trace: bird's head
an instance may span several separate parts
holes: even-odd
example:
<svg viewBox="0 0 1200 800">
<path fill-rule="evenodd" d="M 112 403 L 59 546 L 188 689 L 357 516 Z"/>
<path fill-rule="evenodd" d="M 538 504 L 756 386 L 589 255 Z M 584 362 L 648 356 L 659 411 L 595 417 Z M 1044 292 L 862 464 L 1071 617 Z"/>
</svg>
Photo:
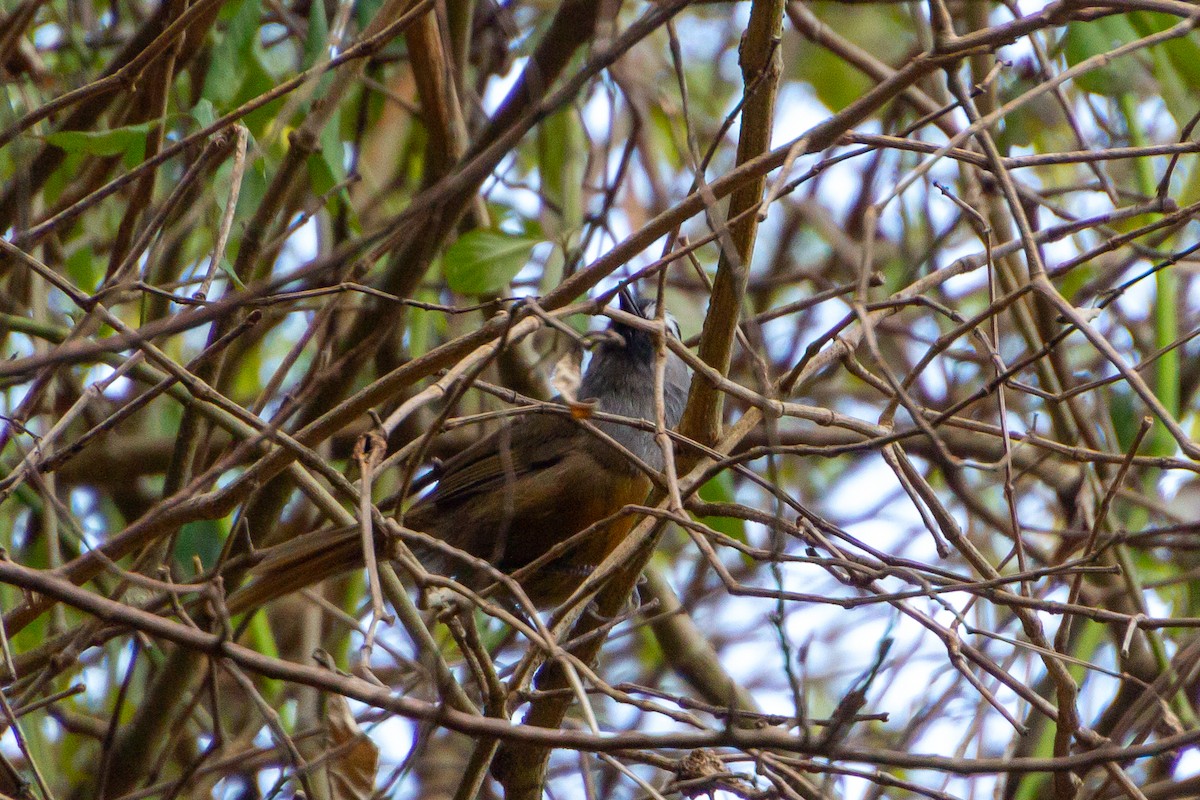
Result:
<svg viewBox="0 0 1200 800">
<path fill-rule="evenodd" d="M 607 329 L 614 334 L 594 351 L 580 388 L 580 397 L 600 399 L 604 410 L 653 421 L 655 398 L 655 371 L 658 355 L 658 341 L 656 332 L 614 319 Z M 686 401 L 691 372 L 681 357 L 668 348 L 665 358 L 662 388 L 668 428 L 677 424 Z M 624 288 L 620 295 L 619 306 L 622 311 L 642 319 L 651 320 L 656 319 L 657 305 L 653 299 L 640 299 Z M 668 336 L 679 339 L 679 327 L 672 316 L 664 314 Z M 649 451 L 638 455 L 654 459 L 652 436 L 642 449 Z"/>
<path fill-rule="evenodd" d="M 618 334 L 624 347 L 630 355 L 640 359 L 652 360 L 656 349 L 656 337 L 652 331 L 613 320 L 608 329 Z M 620 310 L 642 319 L 653 320 L 657 318 L 658 308 L 657 301 L 652 298 L 637 298 L 628 287 L 623 287 L 618 295 Z M 681 338 L 677 320 L 668 312 L 664 312 L 664 320 L 668 334 L 677 339 Z"/>
</svg>

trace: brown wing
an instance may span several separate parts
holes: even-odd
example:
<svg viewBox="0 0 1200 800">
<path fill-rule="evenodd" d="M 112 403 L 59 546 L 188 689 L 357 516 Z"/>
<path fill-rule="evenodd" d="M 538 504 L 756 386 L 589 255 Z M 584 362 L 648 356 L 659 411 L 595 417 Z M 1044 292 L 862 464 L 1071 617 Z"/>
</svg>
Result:
<svg viewBox="0 0 1200 800">
<path fill-rule="evenodd" d="M 568 419 L 555 415 L 530 415 L 503 427 L 465 449 L 444 463 L 440 471 L 435 489 L 417 503 L 417 507 L 432 504 L 442 507 L 465 501 L 476 495 L 520 478 L 528 473 L 544 470 L 560 460 L 577 446 L 580 429 Z"/>
<path fill-rule="evenodd" d="M 444 464 L 434 490 L 405 513 L 404 523 L 509 571 L 529 563 L 558 543 L 629 503 L 644 499 L 650 481 L 635 472 L 624 458 L 569 419 L 553 415 L 528 416 L 468 447 Z M 234 597 L 240 610 L 362 565 L 357 527 L 308 533 L 271 549 L 252 571 L 257 580 Z M 567 560 L 596 564 L 626 530 L 626 523 L 621 530 L 598 531 L 592 542 L 581 545 Z M 422 552 L 418 555 L 434 571 L 457 572 L 461 564 L 445 561 L 439 554 Z"/>
<path fill-rule="evenodd" d="M 506 572 L 529 563 L 551 548 L 626 504 L 643 500 L 649 484 L 618 452 L 570 419 L 553 416 L 532 417 L 484 440 L 462 459 L 449 464 L 435 490 L 406 513 L 405 524 L 436 537 L 476 557 L 486 559 Z M 446 571 L 457 572 L 457 564 L 438 564 Z M 591 547 L 575 547 L 576 558 Z M 597 530 L 595 540 L 604 539 L 604 533 Z M 627 499 L 632 486 L 635 500 Z"/>
<path fill-rule="evenodd" d="M 361 566 L 362 554 L 359 529 L 355 526 L 332 529 L 324 529 L 303 534 L 259 552 L 261 561 L 250 569 L 251 582 L 230 596 L 227 605 L 232 614 L 259 607 L 269 601 Z"/>
</svg>

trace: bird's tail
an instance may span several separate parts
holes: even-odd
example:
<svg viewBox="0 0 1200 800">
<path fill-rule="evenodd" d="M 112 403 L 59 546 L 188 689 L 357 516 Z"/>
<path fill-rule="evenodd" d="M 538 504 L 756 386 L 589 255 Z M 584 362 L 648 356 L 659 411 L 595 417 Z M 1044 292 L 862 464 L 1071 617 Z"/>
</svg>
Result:
<svg viewBox="0 0 1200 800">
<path fill-rule="evenodd" d="M 362 566 L 363 554 L 358 527 L 344 527 L 337 529 L 316 531 L 298 536 L 286 542 L 261 551 L 261 560 L 249 570 L 249 583 L 232 594 L 227 601 L 228 610 L 234 614 L 256 609 L 273 600 Z"/>
<path fill-rule="evenodd" d="M 233 593 L 227 600 L 228 610 L 234 614 L 256 609 L 271 601 L 350 571 L 363 568 L 363 553 L 360 529 L 357 525 L 339 528 L 320 530 L 300 535 L 278 545 L 259 551 L 259 560 L 248 572 L 249 583 Z M 409 548 L 426 569 L 446 575 L 448 565 L 446 555 L 430 547 L 409 543 Z M 381 561 L 391 558 L 394 554 L 389 550 L 388 540 L 376 531 L 376 557 Z"/>
</svg>

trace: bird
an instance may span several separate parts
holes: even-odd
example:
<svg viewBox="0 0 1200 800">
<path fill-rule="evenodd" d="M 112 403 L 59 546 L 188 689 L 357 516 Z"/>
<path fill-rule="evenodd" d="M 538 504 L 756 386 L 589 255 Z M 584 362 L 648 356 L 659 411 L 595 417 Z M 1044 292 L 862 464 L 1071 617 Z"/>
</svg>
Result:
<svg viewBox="0 0 1200 800">
<path fill-rule="evenodd" d="M 404 526 L 427 534 L 508 574 L 519 573 L 522 590 L 537 609 L 550 609 L 563 602 L 632 530 L 635 515 L 619 513 L 626 505 L 644 503 L 654 483 L 644 469 L 662 472 L 665 459 L 652 426 L 634 425 L 613 416 L 653 425 L 656 419 L 656 382 L 657 338 L 653 332 L 612 320 L 580 381 L 577 396 L 591 402 L 583 416 L 592 416 L 587 425 L 567 413 L 518 415 L 436 468 L 436 485 L 403 513 Z M 230 610 L 249 608 L 362 565 L 362 545 L 357 527 L 335 531 L 316 531 L 267 550 L 262 561 L 251 569 L 252 582 L 229 599 Z M 682 358 L 668 349 L 665 356 L 662 396 L 665 426 L 673 429 L 682 418 L 692 373 Z M 414 552 L 430 571 L 453 575 L 471 587 L 492 584 L 491 578 L 466 565 L 470 560 L 447 558 L 443 549 L 417 548 Z M 656 300 L 636 297 L 627 288 L 619 294 L 621 310 L 644 319 L 656 318 Z M 667 334 L 679 338 L 678 323 L 664 312 Z M 568 541 L 572 542 L 547 558 L 548 552 Z M 542 563 L 522 573 L 517 572 L 542 558 Z M 588 535 L 571 540 L 585 529 Z"/>
</svg>

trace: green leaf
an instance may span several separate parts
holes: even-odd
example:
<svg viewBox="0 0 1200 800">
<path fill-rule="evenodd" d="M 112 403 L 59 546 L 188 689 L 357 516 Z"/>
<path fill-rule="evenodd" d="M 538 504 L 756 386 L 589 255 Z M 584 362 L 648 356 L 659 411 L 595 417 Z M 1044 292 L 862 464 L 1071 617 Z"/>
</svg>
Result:
<svg viewBox="0 0 1200 800">
<path fill-rule="evenodd" d="M 214 48 L 206 76 L 202 95 L 219 108 L 232 105 L 245 79 L 244 67 L 254 60 L 256 39 L 258 32 L 260 12 L 260 0 L 243 0 L 226 27 L 224 35 Z"/>
<path fill-rule="evenodd" d="M 344 161 L 344 151 L 340 125 L 341 113 L 340 109 L 334 111 L 321 132 L 319 157 L 328 171 L 331 182 L 329 186 L 317 190 L 319 194 L 324 194 L 336 184 L 344 180 L 346 176 L 346 171 Z"/>
<path fill-rule="evenodd" d="M 1117 384 L 1110 388 L 1109 397 L 1110 416 L 1118 441 L 1118 446 L 1125 452 L 1131 447 L 1138 431 L 1141 419 L 1135 407 L 1132 392 Z"/>
<path fill-rule="evenodd" d="M 448 249 L 443 258 L 443 271 L 448 284 L 453 291 L 468 295 L 484 295 L 497 293 L 505 289 L 527 263 L 533 249 L 541 240 L 528 237 L 510 235 L 498 230 L 476 229 L 461 236 Z"/>
<path fill-rule="evenodd" d="M 699 489 L 699 495 L 702 500 L 713 503 L 735 503 L 733 480 L 731 474 L 727 472 L 721 472 L 712 478 Z M 730 517 L 704 517 L 699 520 L 709 527 L 732 538 L 741 543 L 747 543 L 744 520 Z"/>
<path fill-rule="evenodd" d="M 219 268 L 224 272 L 235 287 L 240 290 L 245 290 L 246 286 L 239 278 L 232 264 L 223 256 L 218 263 Z"/>
<path fill-rule="evenodd" d="M 804 64 L 804 73 L 811 77 L 811 85 L 818 98 L 827 108 L 836 113 L 842 110 L 865 94 L 873 87 L 874 83 L 870 78 L 824 47 L 812 47 L 807 50 L 808 55 Z"/>
<path fill-rule="evenodd" d="M 1192 168 L 1187 172 L 1181 188 L 1176 196 L 1176 202 L 1182 207 L 1185 207 L 1194 203 L 1200 198 L 1200 168 L 1193 164 Z"/>
<path fill-rule="evenodd" d="M 97 284 L 99 278 L 103 273 L 104 263 L 96 258 L 91 246 L 85 244 L 67 257 L 64 265 L 68 275 L 77 286 L 93 286 Z"/>
<path fill-rule="evenodd" d="M 274 88 L 277 82 L 264 63 L 260 53 L 256 49 L 244 62 L 244 77 L 240 88 L 235 96 L 235 103 L 241 104 Z M 281 97 L 249 113 L 243 118 L 243 122 L 253 135 L 261 138 L 275 122 L 286 98 Z M 283 136 L 268 142 L 261 142 L 263 146 L 273 145 L 280 141 L 287 141 Z"/>
<path fill-rule="evenodd" d="M 353 12 L 357 23 L 360 30 L 366 29 L 375 18 L 377 14 L 383 5 L 383 0 L 361 0 L 355 3 Z"/>
<path fill-rule="evenodd" d="M 415 358 L 425 354 L 430 348 L 430 342 L 439 327 L 443 323 L 444 315 L 413 307 L 408 311 L 409 317 L 407 348 L 410 355 Z M 436 292 L 422 291 L 413 298 L 418 300 L 433 303 L 439 302 Z"/>
<path fill-rule="evenodd" d="M 202 128 L 206 128 L 217 120 L 217 116 L 215 108 L 210 100 L 202 97 L 192 108 L 190 113 L 193 118 Z"/>
<path fill-rule="evenodd" d="M 1200 85 L 1200 45 L 1193 36 L 1182 36 L 1163 42 L 1152 49 L 1164 51 L 1171 63 L 1190 87 L 1195 88 Z M 1180 21 L 1176 15 L 1159 12 L 1137 12 L 1127 15 L 1130 23 L 1142 37 L 1169 29 Z"/>
<path fill-rule="evenodd" d="M 1200 86 L 1200 46 L 1191 35 L 1168 40 L 1145 50 L 1143 58 L 1148 71 L 1157 82 L 1157 87 L 1149 87 L 1141 92 L 1161 95 L 1166 111 L 1173 116 L 1182 129 L 1197 111 L 1196 89 Z M 1179 22 L 1174 14 L 1138 12 L 1122 16 L 1139 36 L 1144 37 L 1169 29 Z"/>
<path fill-rule="evenodd" d="M 323 195 L 339 182 L 333 172 L 332 166 L 322 151 L 312 154 L 307 158 L 306 166 L 314 195 Z"/>
<path fill-rule="evenodd" d="M 47 204 L 54 204 L 59 200 L 65 188 L 73 182 L 78 176 L 80 167 L 86 156 L 83 152 L 68 152 L 67 156 L 46 182 L 45 197 Z"/>
<path fill-rule="evenodd" d="M 307 34 L 304 46 L 303 62 L 306 68 L 311 67 L 321 56 L 326 47 L 329 34 L 328 22 L 324 2 L 311 2 Z"/>
<path fill-rule="evenodd" d="M 139 159 L 144 156 L 146 139 L 150 129 L 157 122 L 148 122 L 104 131 L 61 131 L 48 134 L 45 138 L 47 142 L 60 148 L 68 153 L 84 153 L 100 156 L 110 156 L 135 154 Z"/>
<path fill-rule="evenodd" d="M 235 216 L 235 220 L 243 220 L 250 217 L 262 203 L 268 187 L 265 159 L 259 157 L 247 165 L 243 173 Z M 219 211 L 223 214 L 227 205 L 232 178 L 233 160 L 225 160 L 218 169 L 213 185 L 216 189 L 215 200 Z M 254 149 L 252 138 L 248 149 Z"/>
<path fill-rule="evenodd" d="M 1033 133 L 1041 121 L 1030 111 L 1029 103 L 1014 110 L 1005 117 L 998 144 L 1000 144 L 1004 152 L 1015 146 L 1024 147 L 1030 145 L 1033 139 Z"/>
<path fill-rule="evenodd" d="M 1064 46 L 1067 63 L 1072 67 L 1093 56 L 1109 52 L 1115 48 L 1140 38 L 1126 18 L 1119 16 L 1113 16 L 1090 22 L 1073 22 L 1068 25 Z M 1127 59 L 1121 59 L 1127 63 L 1116 63 L 1087 71 L 1075 78 L 1076 84 L 1085 91 L 1110 96 L 1120 95 L 1134 90 L 1135 83 L 1129 70 L 1132 63 Z"/>
<path fill-rule="evenodd" d="M 190 574 L 194 557 L 198 556 L 205 569 L 210 568 L 220 555 L 226 534 L 218 520 L 202 520 L 184 524 L 180 530 L 176 545 L 175 554 L 177 562 Z"/>
</svg>

